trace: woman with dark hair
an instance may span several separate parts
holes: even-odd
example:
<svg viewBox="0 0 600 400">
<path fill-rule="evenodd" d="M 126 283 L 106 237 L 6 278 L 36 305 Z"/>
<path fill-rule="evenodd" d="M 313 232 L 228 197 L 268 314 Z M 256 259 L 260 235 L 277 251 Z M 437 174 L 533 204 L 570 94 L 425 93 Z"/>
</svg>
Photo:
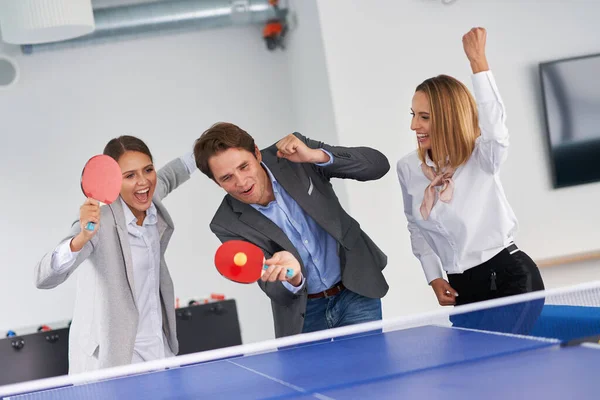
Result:
<svg viewBox="0 0 600 400">
<path fill-rule="evenodd" d="M 108 142 L 103 153 L 116 160 L 122 171 L 122 185 L 119 198 L 110 205 L 99 206 L 96 200 L 88 198 L 80 208 L 79 219 L 73 223 L 70 234 L 52 251 L 44 255 L 35 268 L 36 287 L 43 289 L 53 288 L 63 283 L 86 259 L 91 264 L 80 269 L 78 274 L 76 299 L 70 332 L 69 355 L 69 374 L 115 366 L 164 358 L 178 354 L 178 344 L 176 336 L 174 294 L 173 284 L 164 259 L 164 253 L 174 229 L 173 223 L 162 201 L 170 192 L 187 180 L 195 169 L 195 161 L 191 152 L 185 156 L 171 161 L 157 172 L 154 167 L 152 155 L 144 142 L 132 136 L 121 136 Z M 84 228 L 88 222 L 96 223 L 93 231 Z"/>
</svg>

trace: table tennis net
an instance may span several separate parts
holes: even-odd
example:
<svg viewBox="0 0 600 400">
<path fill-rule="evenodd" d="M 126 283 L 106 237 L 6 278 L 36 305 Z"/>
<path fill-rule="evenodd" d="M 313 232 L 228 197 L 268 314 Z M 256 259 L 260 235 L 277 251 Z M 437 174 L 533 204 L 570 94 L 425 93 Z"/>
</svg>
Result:
<svg viewBox="0 0 600 400">
<path fill-rule="evenodd" d="M 438 313 L 429 313 L 383 321 L 383 330 L 388 331 L 428 325 L 446 326 L 456 328 L 480 330 L 493 333 L 524 336 L 541 340 L 553 340 L 565 344 L 572 342 L 592 342 L 597 344 L 600 339 L 600 281 L 586 284 L 507 297 L 459 306 L 449 308 Z"/>
</svg>

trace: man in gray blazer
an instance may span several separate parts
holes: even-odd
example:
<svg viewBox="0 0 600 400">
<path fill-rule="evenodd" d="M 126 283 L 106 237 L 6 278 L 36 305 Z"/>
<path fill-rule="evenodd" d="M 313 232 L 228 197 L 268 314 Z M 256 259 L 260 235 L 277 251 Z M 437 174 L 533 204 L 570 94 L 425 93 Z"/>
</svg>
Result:
<svg viewBox="0 0 600 400">
<path fill-rule="evenodd" d="M 390 168 L 387 158 L 377 150 L 365 147 L 348 148 L 328 145 L 307 138 L 298 133 L 289 135 L 270 147 L 260 151 L 249 134 L 234 124 L 219 122 L 206 131 L 195 143 L 194 154 L 198 168 L 227 192 L 210 225 L 211 229 L 221 241 L 240 240 L 251 242 L 262 249 L 270 267 L 258 283 L 271 300 L 276 337 L 284 336 L 381 319 L 381 299 L 389 289 L 382 272 L 387 263 L 387 257 L 361 229 L 360 224 L 344 211 L 330 183 L 331 178 L 355 179 L 361 181 L 375 180 L 384 176 Z M 301 272 L 288 280 L 285 273 L 287 267 Z"/>
</svg>

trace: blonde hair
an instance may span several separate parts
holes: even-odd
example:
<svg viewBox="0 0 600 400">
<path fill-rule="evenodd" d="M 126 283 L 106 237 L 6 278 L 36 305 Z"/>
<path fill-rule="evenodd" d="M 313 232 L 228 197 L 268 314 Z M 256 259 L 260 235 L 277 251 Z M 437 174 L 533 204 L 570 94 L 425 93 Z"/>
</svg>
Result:
<svg viewBox="0 0 600 400">
<path fill-rule="evenodd" d="M 455 78 L 445 75 L 441 75 L 428 79 L 417 86 L 416 91 L 421 91 L 427 96 L 430 106 L 430 128 L 429 137 L 431 141 L 430 158 L 440 170 L 447 165 L 456 168 L 468 161 L 474 149 L 476 139 L 480 134 L 478 123 L 478 112 L 474 98 L 465 85 Z M 420 160 L 425 163 L 425 151 L 419 147 L 418 152 Z"/>
</svg>

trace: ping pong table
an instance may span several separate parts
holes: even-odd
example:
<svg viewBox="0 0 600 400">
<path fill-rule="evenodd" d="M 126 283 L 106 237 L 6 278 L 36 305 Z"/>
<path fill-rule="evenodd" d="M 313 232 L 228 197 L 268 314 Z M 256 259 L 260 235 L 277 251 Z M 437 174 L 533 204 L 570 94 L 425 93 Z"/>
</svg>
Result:
<svg viewBox="0 0 600 400">
<path fill-rule="evenodd" d="M 369 398 L 386 399 L 408 398 L 425 399 L 431 398 L 474 399 L 556 399 L 560 398 L 595 399 L 600 398 L 600 381 L 596 368 L 600 363 L 600 346 L 591 344 L 561 346 L 560 340 L 481 331 L 438 325 L 428 325 L 407 329 L 385 332 L 368 333 L 287 347 L 265 353 L 234 357 L 158 371 L 12 396 L 11 399 L 162 399 L 361 399 Z"/>
</svg>

